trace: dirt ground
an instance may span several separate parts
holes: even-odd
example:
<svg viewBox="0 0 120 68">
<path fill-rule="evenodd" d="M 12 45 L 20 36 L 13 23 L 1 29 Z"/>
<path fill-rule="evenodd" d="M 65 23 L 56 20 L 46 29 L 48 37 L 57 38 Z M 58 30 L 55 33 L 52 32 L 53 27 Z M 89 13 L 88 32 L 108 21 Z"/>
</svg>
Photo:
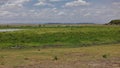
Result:
<svg viewBox="0 0 120 68">
<path fill-rule="evenodd" d="M 70 61 L 64 62 L 57 60 L 59 61 L 55 60 L 53 60 L 49 61 L 51 60 L 47 61 L 37 61 L 33 63 L 26 65 L 21 66 L 23 65 L 20 66 L 16 66 L 13 68 L 120 68 L 120 58 L 115 59 L 107 60 L 108 59 L 93 61 L 80 61 L 82 60 Z"/>
<path fill-rule="evenodd" d="M 26 61 L 29 61 L 29 64 L 17 66 L 12 67 L 14 68 L 120 68 L 120 57 L 114 58 L 105 58 L 95 59 L 95 61 L 93 57 L 93 59 L 86 59 L 88 58 L 81 59 L 81 57 L 85 57 L 90 56 L 88 57 L 92 56 L 88 54 L 83 54 L 85 53 L 82 54 L 78 52 L 73 52 L 75 53 L 68 53 L 63 55 L 67 57 L 62 58 L 61 56 L 61 58 L 57 58 L 57 60 L 53 59 L 40 60 L 36 60 L 32 59 L 33 60 L 29 59 L 26 59 Z"/>
<path fill-rule="evenodd" d="M 103 46 L 98 46 L 90 47 L 74 48 L 59 48 L 43 49 L 39 50 L 39 51 L 35 49 L 29 50 L 14 50 L 1 51 L 0 53 L 1 57 L 0 62 L 0 68 L 120 68 L 120 46 L 118 45 L 105 46 L 107 45 Z M 4 62 L 1 62 L 2 61 Z"/>
</svg>

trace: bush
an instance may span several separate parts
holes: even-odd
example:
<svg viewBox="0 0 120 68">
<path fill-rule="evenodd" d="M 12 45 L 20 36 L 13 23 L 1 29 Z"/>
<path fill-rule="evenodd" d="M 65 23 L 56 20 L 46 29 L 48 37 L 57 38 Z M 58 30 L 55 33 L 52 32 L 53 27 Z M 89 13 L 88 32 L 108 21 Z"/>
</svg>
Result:
<svg viewBox="0 0 120 68">
<path fill-rule="evenodd" d="M 56 56 L 54 56 L 54 60 L 58 60 L 58 57 Z"/>
<path fill-rule="evenodd" d="M 109 57 L 105 54 L 101 56 L 104 58 L 106 58 Z"/>
<path fill-rule="evenodd" d="M 108 24 L 113 25 L 120 25 L 120 20 L 113 20 L 108 23 Z"/>
</svg>

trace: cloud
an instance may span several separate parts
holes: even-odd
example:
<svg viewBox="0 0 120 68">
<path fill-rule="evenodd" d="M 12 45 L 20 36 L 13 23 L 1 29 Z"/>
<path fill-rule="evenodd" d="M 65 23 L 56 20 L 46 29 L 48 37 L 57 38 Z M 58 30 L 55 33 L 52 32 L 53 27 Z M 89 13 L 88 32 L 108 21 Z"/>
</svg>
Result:
<svg viewBox="0 0 120 68">
<path fill-rule="evenodd" d="M 87 13 L 83 15 L 86 17 L 91 16 L 91 13 Z"/>
<path fill-rule="evenodd" d="M 58 2 L 62 0 L 60 0 L 48 0 L 51 2 Z"/>
<path fill-rule="evenodd" d="M 118 6 L 120 6 L 120 2 L 114 2 L 111 4 Z"/>
<path fill-rule="evenodd" d="M 19 15 L 18 14 L 8 11 L 0 11 L 0 15 L 1 17 L 0 18 L 10 18 L 11 17 Z"/>
<path fill-rule="evenodd" d="M 64 12 L 60 12 L 56 15 L 65 15 L 67 13 Z"/>
<path fill-rule="evenodd" d="M 79 22 L 103 22 L 103 23 L 107 20 L 115 19 L 116 18 L 120 18 L 120 12 L 119 8 L 120 8 L 118 5 L 120 5 L 120 3 L 118 2 L 109 2 L 109 0 L 107 1 L 108 3 L 103 4 L 104 1 L 107 2 L 104 0 L 100 1 L 97 1 L 93 2 L 94 0 L 91 1 L 87 0 L 0 0 L 0 21 L 3 22 L 3 21 L 8 22 L 25 22 L 23 23 L 28 22 L 32 23 L 37 22 L 43 23 L 48 22 L 58 22 L 62 23 Z M 83 7 L 86 6 L 88 7 Z"/>
<path fill-rule="evenodd" d="M 11 14 L 9 11 L 0 11 L 0 16 L 3 16 Z"/>
<path fill-rule="evenodd" d="M 52 6 L 54 5 L 50 3 L 46 0 L 38 0 L 38 2 L 33 5 L 36 6 Z M 49 0 L 52 2 L 58 1 L 60 0 Z"/>
<path fill-rule="evenodd" d="M 67 7 L 72 7 L 85 6 L 91 4 L 83 0 L 75 0 L 77 1 L 68 2 L 64 5 Z"/>
<path fill-rule="evenodd" d="M 3 4 L 7 2 L 9 0 L 0 0 L 0 4 Z"/>
<path fill-rule="evenodd" d="M 23 4 L 30 1 L 31 0 L 7 0 L 5 4 L 1 6 L 1 8 L 6 9 L 16 8 L 20 8 L 23 7 Z"/>
</svg>

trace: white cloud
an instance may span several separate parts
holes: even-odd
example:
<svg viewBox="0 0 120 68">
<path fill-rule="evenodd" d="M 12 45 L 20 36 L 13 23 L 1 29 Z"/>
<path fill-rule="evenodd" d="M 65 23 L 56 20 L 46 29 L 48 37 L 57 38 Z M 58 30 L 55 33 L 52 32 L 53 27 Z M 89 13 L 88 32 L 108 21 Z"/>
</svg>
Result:
<svg viewBox="0 0 120 68">
<path fill-rule="evenodd" d="M 83 15 L 86 17 L 91 16 L 91 13 L 87 13 Z"/>
<path fill-rule="evenodd" d="M 120 10 L 120 2 L 113 2 L 112 4 L 112 8 L 115 10 L 120 11 L 119 8 Z"/>
<path fill-rule="evenodd" d="M 10 12 L 8 11 L 0 11 L 0 15 L 2 16 L 10 14 Z"/>
<path fill-rule="evenodd" d="M 8 11 L 0 11 L 0 16 L 3 18 L 5 18 L 8 17 L 6 18 L 11 17 L 19 15 L 18 14 Z"/>
<path fill-rule="evenodd" d="M 8 0 L 5 4 L 1 6 L 1 8 L 6 9 L 16 8 L 20 8 L 24 6 L 22 5 L 26 2 L 29 2 L 31 0 Z"/>
<path fill-rule="evenodd" d="M 74 0 L 76 1 L 69 2 L 64 5 L 67 7 L 72 7 L 83 6 L 91 4 L 83 0 Z"/>
<path fill-rule="evenodd" d="M 56 15 L 65 15 L 67 13 L 64 12 L 60 12 Z"/>
<path fill-rule="evenodd" d="M 58 2 L 62 0 L 60 0 L 48 0 L 51 2 Z"/>
<path fill-rule="evenodd" d="M 115 5 L 120 6 L 120 2 L 114 2 L 111 4 Z"/>
<path fill-rule="evenodd" d="M 0 0 L 0 4 L 6 3 L 8 0 Z"/>
<path fill-rule="evenodd" d="M 44 6 L 48 4 L 44 2 L 38 2 L 40 3 L 36 3 L 35 6 Z"/>
<path fill-rule="evenodd" d="M 103 5 L 99 5 L 99 6 L 95 4 L 93 4 L 90 6 L 87 5 L 90 5 L 90 3 L 88 0 L 84 1 L 86 0 L 37 0 L 37 3 L 35 3 L 36 1 L 34 3 L 34 0 L 0 0 L 1 4 L 0 5 L 0 21 L 5 20 L 3 21 L 14 22 L 32 22 L 30 23 L 39 22 L 62 22 L 60 23 L 65 22 L 96 22 L 96 21 L 98 22 L 99 20 L 103 22 L 104 21 L 110 19 L 108 20 L 115 18 L 120 18 L 120 13 L 119 15 L 120 11 L 119 9 L 120 7 L 117 5 L 120 5 L 120 3 L 118 2 L 114 2 L 114 3 L 110 5 L 111 4 L 107 5 L 108 4 Z M 43 8 L 39 8 L 39 6 L 41 7 Z M 84 6 L 88 6 L 86 7 L 82 7 Z M 61 6 L 65 5 L 64 6 L 64 7 Z M 46 7 L 49 6 L 51 7 Z M 57 4 L 58 3 L 60 4 Z M 69 8 L 66 8 L 67 7 Z"/>
<path fill-rule="evenodd" d="M 54 6 L 52 4 L 43 2 L 39 2 L 39 3 L 34 4 L 34 6 Z"/>
<path fill-rule="evenodd" d="M 46 0 L 38 0 L 38 3 L 34 4 L 34 6 L 54 6 Z M 54 0 L 50 0 L 53 1 L 54 1 Z M 58 0 L 55 0 L 56 1 Z"/>
</svg>

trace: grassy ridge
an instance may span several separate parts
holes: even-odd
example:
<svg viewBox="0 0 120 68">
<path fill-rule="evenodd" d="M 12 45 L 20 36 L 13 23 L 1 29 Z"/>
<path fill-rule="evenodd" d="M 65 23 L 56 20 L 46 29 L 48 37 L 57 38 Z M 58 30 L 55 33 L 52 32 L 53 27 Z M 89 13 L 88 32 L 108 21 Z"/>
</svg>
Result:
<svg viewBox="0 0 120 68">
<path fill-rule="evenodd" d="M 92 45 L 97 44 L 114 43 L 119 43 L 120 41 L 120 27 L 118 26 L 72 26 L 74 27 L 70 26 L 72 27 L 48 27 L 32 28 L 27 28 L 24 30 L 12 32 L 0 32 L 0 48 L 4 48 L 19 47 L 37 47 L 35 46 L 44 47 L 51 47 L 55 46 L 64 47 L 76 47 Z"/>
</svg>

